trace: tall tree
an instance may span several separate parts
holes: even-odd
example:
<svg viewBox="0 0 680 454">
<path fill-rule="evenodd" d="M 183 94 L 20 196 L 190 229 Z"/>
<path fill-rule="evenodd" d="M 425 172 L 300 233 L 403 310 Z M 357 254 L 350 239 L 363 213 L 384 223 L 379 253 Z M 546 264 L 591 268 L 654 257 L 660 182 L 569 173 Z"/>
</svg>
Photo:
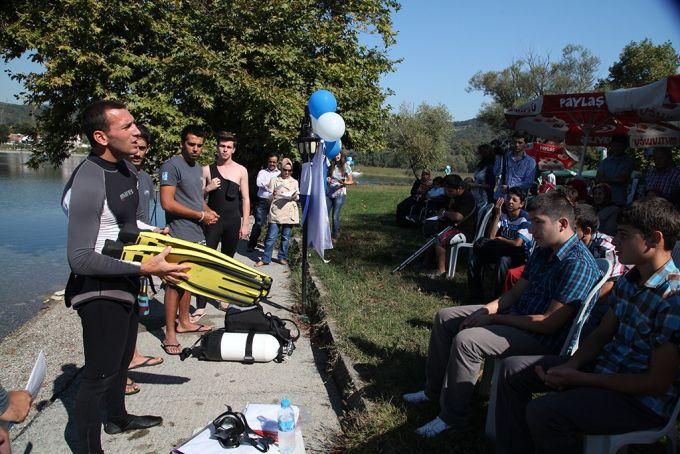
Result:
<svg viewBox="0 0 680 454">
<path fill-rule="evenodd" d="M 469 81 L 467 92 L 480 91 L 491 98 L 491 102 L 483 104 L 478 117 L 497 130 L 501 128 L 504 123 L 503 111 L 511 106 L 520 104 L 543 94 L 584 92 L 592 89 L 595 82 L 595 75 L 601 61 L 584 46 L 569 44 L 563 48 L 560 58 L 552 62 L 549 55 L 542 56 L 531 52 L 526 53 L 521 59 L 517 59 L 504 69 L 476 73 Z"/>
<path fill-rule="evenodd" d="M 396 0 L 357 0 L 352 2 L 303 0 L 273 0 L 259 3 L 248 0 L 188 0 L 105 2 L 74 0 L 49 0 L 42 2 L 11 0 L 0 5 L 0 53 L 7 61 L 29 52 L 31 59 L 44 65 L 46 71 L 11 75 L 26 86 L 25 98 L 29 103 L 46 106 L 37 117 L 41 139 L 33 155 L 33 163 L 48 161 L 58 164 L 69 155 L 68 140 L 79 132 L 77 112 L 94 98 L 111 97 L 126 101 L 136 118 L 150 128 L 156 152 L 148 163 L 153 166 L 176 151 L 179 130 L 190 121 L 212 128 L 224 127 L 238 133 L 242 160 L 266 150 L 295 153 L 292 145 L 308 95 L 321 86 L 334 92 L 349 131 L 343 142 L 356 149 L 383 146 L 382 126 L 387 114 L 383 104 L 388 92 L 379 87 L 380 75 L 393 69 L 394 62 L 386 56 L 387 48 L 396 42 L 390 14 L 400 7 Z M 381 46 L 367 47 L 359 43 L 359 33 L 375 33 L 382 38 Z"/>
<path fill-rule="evenodd" d="M 610 66 L 608 77 L 598 81 L 598 88 L 603 90 L 634 87 L 649 83 L 677 73 L 680 66 L 680 56 L 673 47 L 670 41 L 657 45 L 647 38 L 639 42 L 632 41 L 625 46 L 619 56 L 619 60 Z"/>
<path fill-rule="evenodd" d="M 434 106 L 423 103 L 416 109 L 404 103 L 400 107 L 399 111 L 393 115 L 389 122 L 388 135 L 388 147 L 394 151 L 401 159 L 406 161 L 416 177 L 419 170 L 442 166 L 449 150 L 450 136 L 453 131 L 453 118 L 445 106 L 441 104 Z"/>
</svg>

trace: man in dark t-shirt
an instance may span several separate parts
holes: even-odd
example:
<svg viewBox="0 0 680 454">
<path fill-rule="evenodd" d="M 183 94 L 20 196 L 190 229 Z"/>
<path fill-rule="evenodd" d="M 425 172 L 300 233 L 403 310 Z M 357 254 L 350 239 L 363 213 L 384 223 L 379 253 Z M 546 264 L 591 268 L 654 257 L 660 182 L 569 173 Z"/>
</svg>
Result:
<svg viewBox="0 0 680 454">
<path fill-rule="evenodd" d="M 463 181 L 459 175 L 451 174 L 444 177 L 444 186 L 447 197 L 450 199 L 449 207 L 441 212 L 439 219 L 439 230 L 442 230 L 447 225 L 455 227 L 445 234 L 441 235 L 438 242 L 434 246 L 437 268 L 431 277 L 443 277 L 446 272 L 446 249 L 455 235 L 462 233 L 466 238 L 457 237 L 464 241 L 473 242 L 476 228 L 476 203 L 474 197 L 470 191 L 464 186 Z"/>
</svg>

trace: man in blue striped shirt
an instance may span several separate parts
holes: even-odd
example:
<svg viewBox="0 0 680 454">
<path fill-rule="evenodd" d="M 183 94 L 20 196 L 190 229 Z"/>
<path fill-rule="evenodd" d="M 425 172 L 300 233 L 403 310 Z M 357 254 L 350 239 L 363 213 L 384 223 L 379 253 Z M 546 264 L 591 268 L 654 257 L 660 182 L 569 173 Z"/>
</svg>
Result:
<svg viewBox="0 0 680 454">
<path fill-rule="evenodd" d="M 627 207 L 618 215 L 618 231 L 614 241 L 621 262 L 635 267 L 616 282 L 610 296 L 611 306 L 599 326 L 585 340 L 571 358 L 551 357 L 515 357 L 504 360 L 498 390 L 496 413 L 497 453 L 581 453 L 584 434 L 614 434 L 660 427 L 667 423 L 680 394 L 680 351 L 680 273 L 672 261 L 671 251 L 680 233 L 680 215 L 669 201 L 657 198 Z M 531 401 L 532 393 L 555 390 L 535 400 Z"/>
<path fill-rule="evenodd" d="M 438 417 L 416 430 L 421 436 L 432 437 L 446 430 L 463 431 L 467 428 L 471 395 L 483 361 L 492 358 L 521 355 L 558 353 L 575 313 L 601 274 L 591 254 L 574 233 L 574 209 L 563 194 L 553 191 L 533 198 L 528 207 L 532 223 L 531 232 L 539 247 L 531 257 L 523 276 L 514 288 L 486 305 L 471 305 L 441 309 L 435 317 L 430 342 L 426 371 L 426 389 L 420 392 L 405 394 L 404 399 L 411 403 L 420 403 L 439 398 L 440 412 Z"/>
</svg>

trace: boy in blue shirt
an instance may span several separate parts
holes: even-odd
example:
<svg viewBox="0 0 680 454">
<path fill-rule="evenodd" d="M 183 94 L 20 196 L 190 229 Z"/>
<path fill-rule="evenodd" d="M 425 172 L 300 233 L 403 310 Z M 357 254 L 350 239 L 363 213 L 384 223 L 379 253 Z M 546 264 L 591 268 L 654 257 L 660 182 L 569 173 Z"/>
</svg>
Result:
<svg viewBox="0 0 680 454">
<path fill-rule="evenodd" d="M 477 241 L 474 245 L 468 269 L 468 283 L 470 291 L 470 295 L 482 301 L 484 300 L 481 275 L 484 266 L 490 264 L 497 264 L 496 281 L 493 297 L 499 296 L 508 268 L 517 267 L 525 264 L 533 243 L 533 239 L 529 229 L 531 224 L 527 216 L 522 215 L 525 204 L 525 193 L 521 188 L 515 187 L 509 189 L 506 197 L 499 198 L 493 208 L 493 214 L 487 229 L 486 236 Z M 501 212 L 504 205 L 508 213 Z"/>
<path fill-rule="evenodd" d="M 618 230 L 614 241 L 621 263 L 635 266 L 615 283 L 610 296 L 610 307 L 599 326 L 586 338 L 571 358 L 553 356 L 513 357 L 503 361 L 498 389 L 496 413 L 497 453 L 576 453 L 582 451 L 584 434 L 614 434 L 659 427 L 666 423 L 678 399 L 680 387 L 678 344 L 680 340 L 680 273 L 671 258 L 671 252 L 680 232 L 680 215 L 669 201 L 658 198 L 628 206 L 618 216 Z M 532 394 L 540 391 L 554 391 L 532 400 Z"/>
</svg>

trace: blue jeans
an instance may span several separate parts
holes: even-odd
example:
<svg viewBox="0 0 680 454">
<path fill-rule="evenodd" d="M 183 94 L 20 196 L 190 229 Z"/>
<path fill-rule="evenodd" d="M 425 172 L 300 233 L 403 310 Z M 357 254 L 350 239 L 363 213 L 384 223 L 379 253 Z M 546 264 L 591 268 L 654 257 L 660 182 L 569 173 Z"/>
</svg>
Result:
<svg viewBox="0 0 680 454">
<path fill-rule="evenodd" d="M 331 209 L 332 211 L 332 227 L 331 236 L 333 239 L 337 239 L 339 233 L 340 223 L 340 215 L 342 207 L 344 204 L 346 199 L 346 195 L 342 195 L 335 198 L 327 197 L 327 204 L 329 219 L 331 218 Z"/>
<path fill-rule="evenodd" d="M 262 258 L 262 262 L 267 263 L 271 263 L 274 245 L 279 234 L 279 229 L 281 229 L 281 243 L 278 254 L 278 260 L 287 260 L 289 241 L 293 225 L 291 224 L 283 224 L 269 223 L 265 243 L 264 254 Z"/>
<path fill-rule="evenodd" d="M 263 226 L 265 225 L 270 208 L 270 203 L 269 199 L 257 197 L 254 216 L 255 220 L 251 230 L 248 245 L 249 248 L 255 248 Z"/>
</svg>

